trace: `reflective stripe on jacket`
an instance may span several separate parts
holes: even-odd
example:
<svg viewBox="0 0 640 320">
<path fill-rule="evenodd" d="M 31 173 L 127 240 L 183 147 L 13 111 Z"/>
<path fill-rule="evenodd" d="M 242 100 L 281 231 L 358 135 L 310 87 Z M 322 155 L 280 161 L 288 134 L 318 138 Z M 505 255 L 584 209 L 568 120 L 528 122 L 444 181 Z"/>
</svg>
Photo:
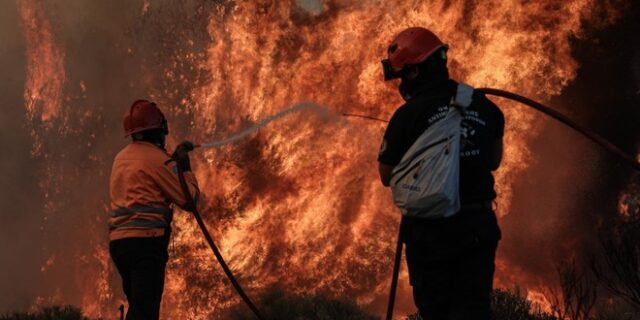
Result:
<svg viewBox="0 0 640 320">
<path fill-rule="evenodd" d="M 170 227 L 173 211 L 170 205 L 174 204 L 182 208 L 187 204 L 179 181 L 175 162 L 164 164 L 170 157 L 164 150 L 150 143 L 137 141 L 126 146 L 116 157 L 113 164 L 110 181 L 111 209 L 111 216 L 109 220 L 109 230 L 110 240 L 137 237 L 156 237 L 165 235 L 165 229 Z M 192 194 L 197 202 L 200 195 L 195 177 L 191 172 L 185 172 L 185 178 Z"/>
</svg>

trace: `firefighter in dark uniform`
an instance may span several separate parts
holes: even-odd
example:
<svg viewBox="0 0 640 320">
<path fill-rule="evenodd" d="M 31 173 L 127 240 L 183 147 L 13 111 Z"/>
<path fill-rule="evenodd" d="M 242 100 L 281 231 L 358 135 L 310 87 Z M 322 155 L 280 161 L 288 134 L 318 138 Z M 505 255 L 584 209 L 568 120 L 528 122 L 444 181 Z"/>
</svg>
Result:
<svg viewBox="0 0 640 320">
<path fill-rule="evenodd" d="M 406 247 L 406 256 L 415 304 L 424 320 L 487 320 L 491 318 L 490 302 L 495 264 L 495 253 L 501 236 L 492 204 L 496 196 L 492 172 L 498 168 L 502 157 L 502 141 L 504 129 L 504 116 L 497 106 L 481 94 L 474 93 L 473 101 L 464 114 L 462 124 L 459 194 L 462 209 L 452 217 L 436 219 L 404 218 L 402 234 Z M 443 118 L 456 91 L 457 83 L 449 78 L 446 55 L 447 47 L 431 32 L 423 28 L 410 28 L 397 35 L 388 49 L 388 59 L 382 62 L 385 66 L 385 80 L 400 78 L 400 92 L 406 102 L 393 115 L 386 130 L 378 159 L 380 175 L 383 185 L 389 186 L 393 168 L 416 140 L 429 126 Z"/>
</svg>

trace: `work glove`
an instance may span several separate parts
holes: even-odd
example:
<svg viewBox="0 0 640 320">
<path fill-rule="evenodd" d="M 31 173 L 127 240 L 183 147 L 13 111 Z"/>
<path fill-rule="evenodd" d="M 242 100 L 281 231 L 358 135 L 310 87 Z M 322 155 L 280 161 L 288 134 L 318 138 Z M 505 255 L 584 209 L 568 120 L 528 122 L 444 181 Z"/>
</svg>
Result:
<svg viewBox="0 0 640 320">
<path fill-rule="evenodd" d="M 189 154 L 190 151 L 194 150 L 195 147 L 193 143 L 189 141 L 182 141 L 176 148 L 174 152 L 171 157 L 174 161 L 175 160 L 179 171 L 186 172 L 191 171 L 190 161 Z"/>
</svg>

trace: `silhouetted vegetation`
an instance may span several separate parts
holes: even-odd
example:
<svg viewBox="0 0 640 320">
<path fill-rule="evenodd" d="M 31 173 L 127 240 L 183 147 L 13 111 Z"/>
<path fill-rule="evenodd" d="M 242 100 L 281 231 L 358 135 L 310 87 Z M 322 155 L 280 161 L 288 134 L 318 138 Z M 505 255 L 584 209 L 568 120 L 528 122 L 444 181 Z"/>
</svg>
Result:
<svg viewBox="0 0 640 320">
<path fill-rule="evenodd" d="M 267 319 L 324 320 L 334 320 L 338 319 L 353 320 L 377 320 L 379 318 L 367 313 L 359 308 L 356 304 L 349 300 L 341 300 L 333 299 L 320 295 L 294 296 L 288 295 L 279 289 L 274 289 L 266 292 L 256 304 L 259 309 Z M 234 320 L 251 320 L 255 319 L 250 310 L 243 305 L 240 305 L 230 311 L 227 319 Z"/>
<path fill-rule="evenodd" d="M 285 294 L 282 290 L 274 289 L 266 292 L 257 303 L 259 308 L 266 318 L 270 320 L 379 320 L 380 318 L 366 312 L 359 308 L 356 304 L 349 300 L 332 299 L 321 295 L 293 296 Z M 492 295 L 492 307 L 493 315 L 492 320 L 557 320 L 561 319 L 551 314 L 541 311 L 539 307 L 526 299 L 519 290 L 510 291 L 495 289 Z M 72 306 L 48 306 L 35 313 L 8 313 L 0 316 L 0 320 L 92 320 L 83 316 L 80 309 Z M 590 320 L 634 320 L 634 307 L 622 298 L 610 301 L 599 307 L 596 315 L 588 318 Z M 244 304 L 239 304 L 227 313 L 225 319 L 236 320 L 251 320 L 256 319 Z M 423 320 L 416 314 L 405 316 L 405 320 Z M 567 313 L 565 319 L 578 320 Z"/>
<path fill-rule="evenodd" d="M 84 317 L 80 309 L 72 306 L 52 306 L 48 307 L 44 307 L 39 311 L 35 313 L 11 313 L 0 315 L 0 320 L 88 320 L 88 318 Z"/>
<path fill-rule="evenodd" d="M 635 206 L 629 209 L 627 217 L 613 226 L 610 230 L 602 231 L 599 237 L 602 249 L 602 255 L 592 263 L 592 269 L 597 279 L 608 291 L 614 295 L 622 298 L 634 306 L 636 310 L 640 310 L 640 204 L 635 203 Z"/>
<path fill-rule="evenodd" d="M 352 302 L 348 300 L 329 299 L 320 295 L 314 295 L 298 297 L 287 296 L 282 290 L 275 289 L 265 293 L 258 303 L 258 307 L 265 315 L 269 319 L 321 320 L 336 320 L 340 319 L 351 320 L 366 320 L 379 318 L 365 312 Z M 493 320 L 556 320 L 558 319 L 541 311 L 518 292 L 511 292 L 497 289 L 492 296 L 492 306 L 494 314 Z M 235 320 L 251 320 L 255 318 L 244 305 L 239 305 L 230 312 L 228 319 Z M 407 320 L 420 320 L 419 316 L 415 314 L 406 317 Z"/>
<path fill-rule="evenodd" d="M 560 262 L 557 266 L 557 272 L 559 279 L 559 292 L 552 289 L 548 296 L 551 300 L 551 307 L 555 316 L 559 319 L 586 320 L 590 320 L 597 301 L 597 297 L 598 285 L 597 280 L 592 271 L 587 268 L 581 266 L 574 260 L 567 262 Z"/>
<path fill-rule="evenodd" d="M 614 300 L 610 300 L 606 302 L 601 306 L 597 309 L 599 310 L 597 314 L 593 319 L 598 320 L 628 320 L 637 319 L 637 317 L 634 318 L 634 314 L 635 314 L 633 306 L 629 304 L 629 303 L 622 299 L 616 299 Z"/>
<path fill-rule="evenodd" d="M 538 306 L 533 305 L 533 303 L 527 300 L 518 290 L 512 291 L 507 291 L 499 289 L 495 289 L 492 295 L 492 304 L 493 320 L 556 320 L 558 319 L 549 314 L 542 312 Z"/>
</svg>

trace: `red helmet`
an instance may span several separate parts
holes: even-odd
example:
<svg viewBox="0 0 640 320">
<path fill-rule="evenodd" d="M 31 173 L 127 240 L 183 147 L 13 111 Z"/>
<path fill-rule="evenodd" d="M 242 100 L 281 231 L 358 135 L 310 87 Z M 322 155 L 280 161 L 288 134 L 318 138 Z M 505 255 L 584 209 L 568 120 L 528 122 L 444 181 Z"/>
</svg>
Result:
<svg viewBox="0 0 640 320">
<path fill-rule="evenodd" d="M 423 62 L 436 51 L 446 46 L 434 33 L 424 28 L 418 27 L 413 27 L 400 32 L 391 43 L 388 49 L 388 59 L 382 61 L 385 75 L 385 80 L 388 80 L 400 77 L 400 72 L 410 65 L 415 65 Z"/>
<path fill-rule="evenodd" d="M 167 123 L 163 114 L 154 102 L 151 102 L 147 100 L 136 100 L 131 106 L 129 110 L 125 113 L 123 123 L 126 136 L 143 131 L 151 129 L 164 129 L 167 133 Z"/>
</svg>

